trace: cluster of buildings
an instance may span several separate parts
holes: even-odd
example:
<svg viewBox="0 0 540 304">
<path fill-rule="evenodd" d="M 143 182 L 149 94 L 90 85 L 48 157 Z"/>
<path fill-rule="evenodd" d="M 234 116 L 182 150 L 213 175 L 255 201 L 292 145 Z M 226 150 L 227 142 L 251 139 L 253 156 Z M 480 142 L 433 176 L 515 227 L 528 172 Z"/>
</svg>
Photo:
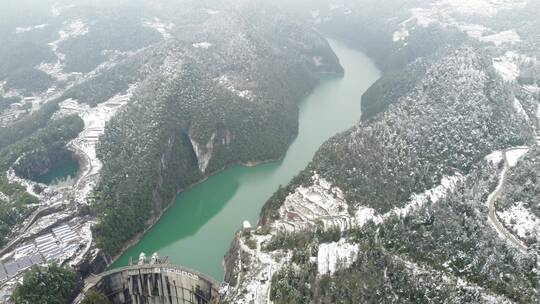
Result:
<svg viewBox="0 0 540 304">
<path fill-rule="evenodd" d="M 32 266 L 37 265 L 54 262 L 61 262 L 73 256 L 80 249 L 80 242 L 81 236 L 69 224 L 62 224 L 62 225 L 51 229 L 52 232 L 35 238 L 28 242 L 24 243 L 15 249 L 7 260 L 8 261 L 0 264 L 0 283 L 3 283 L 15 277 Z"/>
</svg>

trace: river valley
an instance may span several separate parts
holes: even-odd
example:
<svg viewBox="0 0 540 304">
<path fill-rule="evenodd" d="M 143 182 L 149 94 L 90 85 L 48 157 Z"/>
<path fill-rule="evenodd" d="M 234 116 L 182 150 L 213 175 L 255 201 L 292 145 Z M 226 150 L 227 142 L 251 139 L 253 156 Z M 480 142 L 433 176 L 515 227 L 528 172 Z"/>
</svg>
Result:
<svg viewBox="0 0 540 304">
<path fill-rule="evenodd" d="M 299 133 L 282 160 L 253 167 L 234 166 L 223 171 L 177 196 L 176 200 L 160 219 L 142 238 L 138 243 L 127 250 L 116 260 L 112 267 L 119 267 L 127 265 L 130 255 L 136 259 L 141 251 L 148 255 L 157 251 L 162 257 L 169 256 L 169 262 L 201 271 L 221 281 L 223 275 L 222 260 L 235 233 L 242 226 L 242 222 L 246 220 L 255 225 L 262 206 L 277 189 L 279 185 L 285 185 L 308 164 L 321 144 L 332 136 L 351 127 L 360 119 L 360 103 L 362 94 L 380 77 L 380 72 L 371 60 L 361 52 L 350 48 L 342 43 L 330 40 L 331 46 L 345 70 L 344 78 L 331 75 L 322 75 L 318 86 L 299 103 Z"/>
</svg>

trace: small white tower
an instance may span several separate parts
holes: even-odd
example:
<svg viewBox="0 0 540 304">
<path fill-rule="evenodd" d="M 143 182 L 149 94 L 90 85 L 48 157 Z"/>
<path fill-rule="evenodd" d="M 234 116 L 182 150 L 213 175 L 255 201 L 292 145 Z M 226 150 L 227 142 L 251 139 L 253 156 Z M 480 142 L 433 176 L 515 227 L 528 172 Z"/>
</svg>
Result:
<svg viewBox="0 0 540 304">
<path fill-rule="evenodd" d="M 141 252 L 139 256 L 139 260 L 138 265 L 142 265 L 146 264 L 146 256 L 144 252 Z"/>
<path fill-rule="evenodd" d="M 159 262 L 159 256 L 157 252 L 154 252 L 151 257 L 150 264 L 158 264 Z"/>
</svg>

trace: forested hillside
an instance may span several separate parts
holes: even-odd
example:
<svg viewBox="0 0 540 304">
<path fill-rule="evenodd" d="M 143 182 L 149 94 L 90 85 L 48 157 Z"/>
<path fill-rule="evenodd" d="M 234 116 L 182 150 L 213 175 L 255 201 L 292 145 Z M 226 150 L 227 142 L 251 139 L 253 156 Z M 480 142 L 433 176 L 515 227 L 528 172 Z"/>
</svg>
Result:
<svg viewBox="0 0 540 304">
<path fill-rule="evenodd" d="M 509 170 L 509 174 L 502 194 L 496 202 L 497 215 L 506 227 L 515 234 L 528 245 L 536 250 L 540 253 L 540 149 L 536 146 L 524 156 L 514 167 Z"/>
<path fill-rule="evenodd" d="M 268 199 L 254 228 L 244 222 L 225 257 L 225 281 L 229 284 L 224 301 L 243 304 L 264 302 L 283 303 L 540 303 L 540 34 L 540 0 L 486 0 L 464 1 L 428 0 L 205 0 L 23 0 L 0 4 L 0 252 L 0 295 L 9 294 L 30 264 L 56 262 L 69 265 L 85 275 L 100 270 L 158 220 L 177 194 L 229 166 L 257 164 L 282 158 L 298 132 L 298 102 L 316 86 L 322 74 L 347 74 L 324 37 L 339 40 L 366 53 L 382 71 L 382 76 L 358 101 L 363 112 L 356 125 L 325 142 L 305 169 Z M 79 162 L 75 179 L 63 185 L 47 185 L 32 180 L 66 159 Z M 9 264 L 18 268 L 4 276 Z"/>
<path fill-rule="evenodd" d="M 90 176 L 96 181 L 82 181 L 95 191 L 77 190 L 76 199 L 88 204 L 98 223 L 94 230 L 96 244 L 110 255 L 116 254 L 129 239 L 149 226 L 168 205 L 177 192 L 230 165 L 255 163 L 281 158 L 296 134 L 298 127 L 298 101 L 316 85 L 321 73 L 343 74 L 339 61 L 322 36 L 263 1 L 162 1 L 158 4 L 147 1 L 42 1 L 23 0 L 19 5 L 6 5 L 0 16 L 0 31 L 3 41 L 0 47 L 0 128 L 1 170 L 6 173 L 24 155 L 38 155 L 55 147 L 63 151 L 67 148 L 76 154 L 81 163 L 83 178 Z M 36 208 L 47 204 L 13 180 L 1 177 L 0 201 L 6 209 L 2 229 L 7 234 L 10 227 L 25 220 Z M 25 13 L 18 11 L 22 7 L 27 9 Z"/>
<path fill-rule="evenodd" d="M 467 39 L 466 35 L 454 28 L 448 28 L 436 23 L 425 26 L 413 26 L 409 29 L 406 43 L 395 43 L 394 34 L 401 22 L 409 17 L 410 9 L 418 7 L 428 7 L 429 1 L 417 0 L 410 1 L 392 0 L 383 2 L 374 0 L 343 0 L 331 1 L 317 0 L 313 1 L 297 0 L 283 2 L 282 6 L 288 10 L 294 11 L 300 16 L 310 21 L 325 34 L 338 38 L 364 50 L 378 65 L 384 71 L 390 71 L 400 69 L 418 58 L 428 56 L 444 46 L 461 43 Z"/>
<path fill-rule="evenodd" d="M 279 189 L 264 207 L 257 228 L 239 231 L 226 258 L 226 279 L 236 287 L 227 295 L 232 302 L 269 301 L 276 303 L 437 303 L 451 301 L 462 303 L 529 303 L 539 301 L 537 236 L 538 232 L 536 163 L 537 157 L 538 89 L 534 70 L 537 62 L 529 46 L 535 43 L 528 29 L 535 21 L 527 11 L 536 4 L 480 2 L 469 4 L 439 1 L 395 1 L 381 2 L 344 0 L 328 3 L 323 1 L 282 3 L 323 31 L 366 50 L 384 70 L 383 76 L 362 97 L 362 120 L 357 125 L 327 141 L 316 154 L 311 164 L 290 183 Z M 488 220 L 492 213 L 513 234 L 527 244 L 519 247 Z M 514 34 L 515 26 L 524 39 L 519 42 Z M 490 202 L 498 201 L 493 212 Z"/>
<path fill-rule="evenodd" d="M 307 262 L 310 256 L 317 255 L 317 249 L 321 250 L 321 244 L 333 242 L 315 238 L 300 248 L 315 248 L 307 252 L 307 256 L 297 262 L 298 268 L 291 266 L 280 271 L 272 279 L 271 299 L 276 303 L 358 303 L 375 301 L 386 303 L 397 301 L 401 303 L 439 303 L 449 299 L 462 303 L 486 303 L 515 301 L 521 303 L 530 303 L 538 301 L 539 275 L 536 269 L 538 260 L 534 254 L 522 255 L 499 238 L 486 219 L 487 209 L 484 202 L 496 182 L 496 167 L 484 163 L 479 167 L 475 167 L 467 178 L 457 186 L 453 193 L 433 205 L 429 204 L 403 216 L 394 216 L 377 225 L 370 223 L 361 228 L 344 233 L 343 238 L 358 247 L 351 266 L 330 274 L 317 274 L 317 264 Z"/>
<path fill-rule="evenodd" d="M 440 59 L 430 62 L 427 70 L 410 89 L 407 94 L 398 98 L 397 103 L 375 118 L 331 139 L 321 147 L 309 169 L 318 172 L 344 191 L 348 202 L 374 208 L 380 212 L 386 212 L 405 203 L 411 194 L 421 192 L 438 184 L 443 176 L 458 173 L 467 174 L 472 166 L 492 151 L 506 147 L 524 144 L 533 137 L 524 120 L 520 120 L 512 107 L 513 98 L 478 49 L 470 47 L 462 47 L 457 50 L 443 52 Z M 412 67 L 407 70 L 417 69 Z"/>
<path fill-rule="evenodd" d="M 240 163 L 246 164 L 280 158 L 296 135 L 298 114 L 297 101 L 316 85 L 320 72 L 343 73 L 337 59 L 324 39 L 295 23 L 288 21 L 277 11 L 263 3 L 247 1 L 232 8 L 225 5 L 219 7 L 219 13 L 207 15 L 196 22 L 184 25 L 165 42 L 145 50 L 108 71 L 66 92 L 66 96 L 85 100 L 91 104 L 107 98 L 134 83 L 138 86 L 129 105 L 108 124 L 98 147 L 98 156 L 104 164 L 100 182 L 96 189 L 93 209 L 100 220 L 95 229 L 98 246 L 112 254 L 116 253 L 128 239 L 148 226 L 171 201 L 176 192 L 229 165 Z M 111 83 L 110 78 L 118 85 L 94 94 L 92 90 L 100 83 Z M 196 6 L 193 11 L 199 13 L 200 7 Z M 280 31 L 287 32 L 289 36 L 279 34 Z"/>
</svg>

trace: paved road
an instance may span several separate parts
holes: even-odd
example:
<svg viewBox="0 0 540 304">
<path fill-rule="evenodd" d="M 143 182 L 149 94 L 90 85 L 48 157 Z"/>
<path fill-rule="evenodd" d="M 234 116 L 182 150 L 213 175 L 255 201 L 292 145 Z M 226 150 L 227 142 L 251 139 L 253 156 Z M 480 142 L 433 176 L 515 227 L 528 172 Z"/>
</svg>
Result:
<svg viewBox="0 0 540 304">
<path fill-rule="evenodd" d="M 506 183 L 507 174 L 509 167 L 507 156 L 507 149 L 501 154 L 503 155 L 504 167 L 501 173 L 498 184 L 496 188 L 489 196 L 487 201 L 489 210 L 488 217 L 488 221 L 494 228 L 500 236 L 510 243 L 520 251 L 526 253 L 528 248 L 525 244 L 509 231 L 505 228 L 496 216 L 495 201 L 499 198 L 500 194 Z"/>
</svg>

